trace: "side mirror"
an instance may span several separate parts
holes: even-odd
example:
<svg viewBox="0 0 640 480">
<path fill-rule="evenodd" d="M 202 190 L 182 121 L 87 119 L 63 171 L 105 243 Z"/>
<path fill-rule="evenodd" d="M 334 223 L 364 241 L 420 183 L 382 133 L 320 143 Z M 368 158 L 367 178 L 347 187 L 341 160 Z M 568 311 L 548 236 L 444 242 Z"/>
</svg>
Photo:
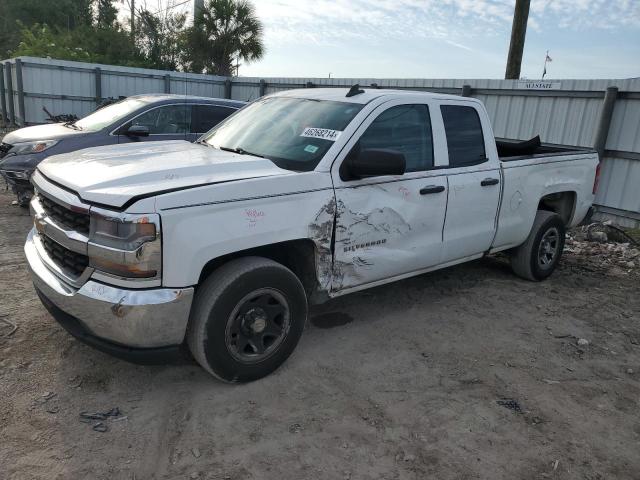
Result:
<svg viewBox="0 0 640 480">
<path fill-rule="evenodd" d="M 405 157 L 403 153 L 394 150 L 378 149 L 365 149 L 358 151 L 352 151 L 348 156 L 344 164 L 346 168 L 341 170 L 341 179 L 347 180 L 389 175 L 404 175 L 406 166 Z"/>
<path fill-rule="evenodd" d="M 148 137 L 150 133 L 149 129 L 147 126 L 141 125 L 132 125 L 127 129 L 126 134 L 127 136 L 134 137 Z"/>
</svg>

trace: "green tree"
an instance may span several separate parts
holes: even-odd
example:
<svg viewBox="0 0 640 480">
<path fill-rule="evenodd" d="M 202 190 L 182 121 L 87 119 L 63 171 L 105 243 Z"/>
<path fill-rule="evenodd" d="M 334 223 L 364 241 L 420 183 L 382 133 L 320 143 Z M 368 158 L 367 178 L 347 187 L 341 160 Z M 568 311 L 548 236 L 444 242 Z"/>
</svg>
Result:
<svg viewBox="0 0 640 480">
<path fill-rule="evenodd" d="M 31 5 L 23 13 L 17 16 L 31 20 L 46 17 L 47 12 L 51 13 L 51 17 L 42 21 L 28 23 L 19 19 L 15 20 L 18 31 L 19 43 L 8 53 L 12 56 L 27 56 L 46 57 L 69 60 L 143 67 L 152 67 L 156 66 L 142 52 L 132 49 L 130 35 L 117 20 L 117 9 L 114 5 L 114 0 L 59 0 L 59 5 L 75 5 L 84 9 L 82 14 L 75 12 L 76 16 L 73 28 L 60 25 L 65 16 L 55 16 L 53 11 L 49 11 L 49 3 L 40 2 L 41 11 Z"/>
<path fill-rule="evenodd" d="M 180 60 L 184 48 L 183 35 L 187 17 L 184 13 L 173 14 L 169 8 L 156 14 L 144 9 L 137 13 L 136 46 L 140 54 L 144 56 L 153 68 L 169 70 L 177 70 L 180 64 Z"/>
<path fill-rule="evenodd" d="M 247 0 L 208 0 L 194 20 L 194 25 L 185 31 L 185 41 L 186 47 L 183 57 L 183 64 L 187 70 L 200 73 L 208 73 L 226 76 L 231 76 L 235 68 L 234 64 L 240 60 L 248 63 L 258 60 L 263 57 L 265 48 L 263 42 L 263 27 L 255 12 L 253 5 Z"/>
<path fill-rule="evenodd" d="M 141 53 L 132 51 L 128 32 L 120 28 L 95 28 L 88 26 L 82 26 L 70 31 L 55 31 L 47 25 L 35 24 L 29 28 L 24 27 L 21 32 L 21 41 L 15 51 L 11 52 L 11 56 L 23 56 L 46 57 L 68 60 L 142 67 L 153 67 L 149 60 L 144 57 Z"/>
<path fill-rule="evenodd" d="M 117 19 L 118 9 L 113 4 L 113 0 L 96 0 L 96 26 L 100 28 L 115 28 L 117 24 Z"/>
<path fill-rule="evenodd" d="M 21 39 L 21 32 L 25 26 L 30 27 L 36 24 L 47 24 L 53 31 L 70 31 L 82 25 L 90 25 L 92 21 L 92 6 L 93 0 L 57 0 L 53 1 L 31 0 L 0 0 L 0 58 L 7 58 L 10 52 L 17 47 Z"/>
<path fill-rule="evenodd" d="M 16 50 L 10 54 L 17 56 L 47 57 L 61 59 L 80 61 L 91 61 L 91 55 L 82 47 L 75 43 L 71 32 L 54 32 L 48 25 L 37 23 L 28 28 L 18 22 L 23 27 L 21 31 L 21 40 Z"/>
</svg>

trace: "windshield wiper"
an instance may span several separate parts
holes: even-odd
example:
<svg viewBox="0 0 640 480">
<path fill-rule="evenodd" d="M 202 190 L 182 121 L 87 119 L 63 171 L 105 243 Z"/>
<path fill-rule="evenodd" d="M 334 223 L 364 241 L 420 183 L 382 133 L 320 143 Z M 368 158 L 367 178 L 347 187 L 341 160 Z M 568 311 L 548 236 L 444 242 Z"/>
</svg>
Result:
<svg viewBox="0 0 640 480">
<path fill-rule="evenodd" d="M 81 130 L 83 129 L 79 126 L 74 123 L 76 122 L 71 121 L 69 122 L 67 122 L 63 123 L 63 126 L 76 130 Z"/>
<path fill-rule="evenodd" d="M 236 153 L 243 155 L 248 155 L 257 157 L 261 158 L 265 158 L 265 156 L 247 151 L 241 147 L 229 148 L 231 147 L 222 147 L 222 146 L 218 149 L 225 151 Z"/>
</svg>

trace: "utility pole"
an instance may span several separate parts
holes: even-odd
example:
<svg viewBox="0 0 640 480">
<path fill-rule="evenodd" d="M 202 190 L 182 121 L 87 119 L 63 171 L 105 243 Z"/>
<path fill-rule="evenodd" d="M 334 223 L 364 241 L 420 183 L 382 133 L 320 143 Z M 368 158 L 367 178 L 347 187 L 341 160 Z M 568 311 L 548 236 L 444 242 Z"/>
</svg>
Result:
<svg viewBox="0 0 640 480">
<path fill-rule="evenodd" d="M 509 51 L 508 55 L 505 79 L 519 79 L 521 70 L 521 66 L 525 40 L 528 17 L 530 6 L 530 0 L 516 0 Z"/>
<path fill-rule="evenodd" d="M 131 37 L 132 43 L 135 43 L 135 0 L 130 0 L 131 14 L 131 21 L 130 19 L 131 27 Z"/>
<path fill-rule="evenodd" d="M 136 41 L 136 0 L 129 0 L 129 1 L 131 5 L 131 42 L 135 47 Z"/>
</svg>

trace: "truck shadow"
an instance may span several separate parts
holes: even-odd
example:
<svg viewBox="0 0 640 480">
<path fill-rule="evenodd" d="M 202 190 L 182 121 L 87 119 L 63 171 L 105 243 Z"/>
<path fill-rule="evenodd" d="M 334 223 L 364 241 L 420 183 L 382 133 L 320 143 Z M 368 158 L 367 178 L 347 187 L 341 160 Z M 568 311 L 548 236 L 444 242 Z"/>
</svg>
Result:
<svg viewBox="0 0 640 480">
<path fill-rule="evenodd" d="M 512 273 L 507 259 L 501 256 L 490 256 L 471 262 L 424 274 L 332 299 L 323 304 L 312 306 L 309 313 L 309 323 L 315 328 L 326 329 L 345 326 L 356 320 L 361 320 L 361 316 L 352 311 L 368 306 L 374 306 L 383 307 L 392 304 L 397 304 L 402 308 L 406 306 L 429 301 L 438 302 L 455 295 L 468 291 L 484 281 L 499 282 L 523 282 Z"/>
</svg>

